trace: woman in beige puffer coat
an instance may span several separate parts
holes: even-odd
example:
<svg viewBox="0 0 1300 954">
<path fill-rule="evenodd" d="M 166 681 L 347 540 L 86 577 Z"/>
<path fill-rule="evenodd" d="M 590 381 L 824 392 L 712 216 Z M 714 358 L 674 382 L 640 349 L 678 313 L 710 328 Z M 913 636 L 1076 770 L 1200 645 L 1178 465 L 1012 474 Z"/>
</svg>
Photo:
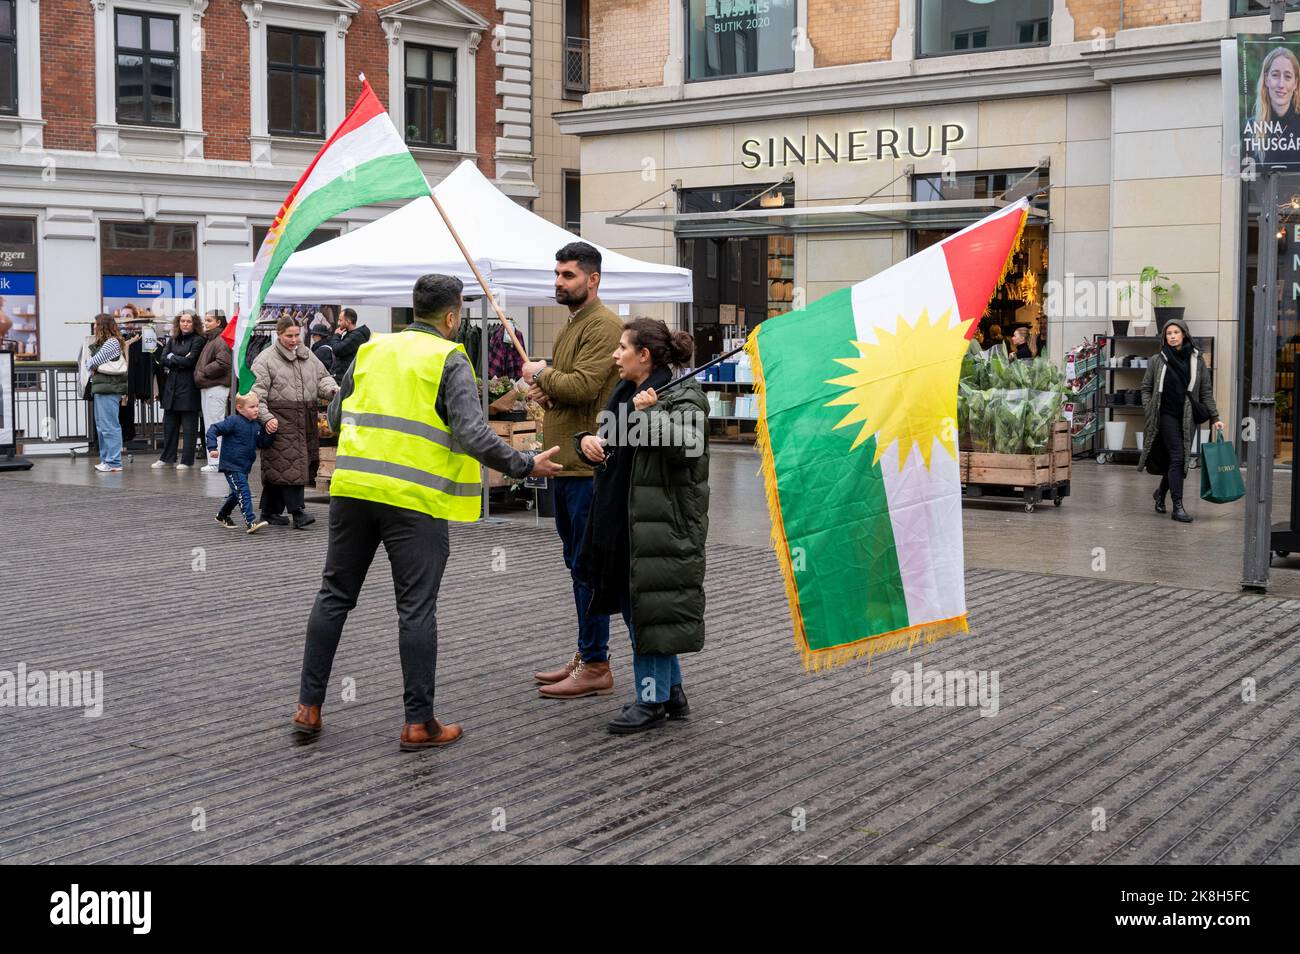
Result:
<svg viewBox="0 0 1300 954">
<path fill-rule="evenodd" d="M 262 518 L 274 524 L 287 525 L 290 521 L 282 515 L 286 510 L 292 515 L 294 528 L 302 529 L 315 521 L 305 511 L 305 487 L 310 481 L 319 457 L 319 438 L 316 424 L 319 401 L 330 399 L 340 387 L 324 366 L 301 341 L 301 328 L 288 317 L 277 322 L 275 343 L 261 352 L 251 365 L 255 378 L 252 389 L 261 399 L 259 417 L 264 423 L 274 418 L 279 422 L 275 442 L 262 453 L 262 494 L 260 504 Z"/>
</svg>

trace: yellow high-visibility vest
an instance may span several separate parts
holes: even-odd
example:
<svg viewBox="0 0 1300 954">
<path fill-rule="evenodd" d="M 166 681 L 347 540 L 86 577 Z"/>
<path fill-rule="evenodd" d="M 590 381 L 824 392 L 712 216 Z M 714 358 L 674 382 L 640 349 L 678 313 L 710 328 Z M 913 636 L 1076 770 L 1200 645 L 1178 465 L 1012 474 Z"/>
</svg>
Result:
<svg viewBox="0 0 1300 954">
<path fill-rule="evenodd" d="M 454 352 L 465 349 L 437 334 L 416 331 L 375 336 L 358 350 L 353 371 L 354 390 L 342 404 L 336 465 L 330 486 L 331 496 L 359 498 L 425 513 L 434 517 L 466 522 L 478 520 L 481 510 L 481 474 L 478 462 L 456 449 L 451 431 L 435 409 L 445 361 Z"/>
</svg>

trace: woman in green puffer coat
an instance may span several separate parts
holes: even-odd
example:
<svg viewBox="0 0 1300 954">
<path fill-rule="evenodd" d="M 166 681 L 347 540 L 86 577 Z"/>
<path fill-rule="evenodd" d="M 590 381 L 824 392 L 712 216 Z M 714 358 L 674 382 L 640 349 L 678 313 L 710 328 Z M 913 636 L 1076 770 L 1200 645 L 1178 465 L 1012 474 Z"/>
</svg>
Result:
<svg viewBox="0 0 1300 954">
<path fill-rule="evenodd" d="M 691 379 L 660 395 L 659 391 L 673 378 L 672 369 L 690 364 L 694 349 L 692 337 L 684 331 L 670 331 L 663 321 L 637 317 L 626 323 L 614 358 L 621 379 L 599 419 L 598 434 L 575 434 L 578 454 L 595 468 L 594 495 L 577 571 L 594 593 L 588 614 L 622 612 L 634 649 L 635 699 L 608 727 L 614 734 L 630 734 L 661 726 L 667 720 L 689 715 L 677 654 L 702 650 L 704 639 L 704 578 L 709 496 L 707 399 L 698 384 Z"/>
</svg>

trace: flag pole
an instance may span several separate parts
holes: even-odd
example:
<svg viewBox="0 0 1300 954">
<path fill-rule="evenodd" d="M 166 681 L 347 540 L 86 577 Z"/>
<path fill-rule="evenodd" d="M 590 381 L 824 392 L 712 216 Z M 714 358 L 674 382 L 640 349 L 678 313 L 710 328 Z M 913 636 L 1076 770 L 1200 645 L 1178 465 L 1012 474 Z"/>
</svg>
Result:
<svg viewBox="0 0 1300 954">
<path fill-rule="evenodd" d="M 436 208 L 453 237 L 458 247 L 495 312 L 505 328 L 523 362 L 531 361 L 515 332 L 513 325 L 503 312 L 492 293 L 485 279 L 467 249 L 436 195 L 431 192 L 430 196 Z"/>
<path fill-rule="evenodd" d="M 659 389 L 656 393 L 661 393 L 687 380 L 696 376 L 703 371 L 722 362 L 743 350 L 747 345 L 743 344 L 728 352 L 727 352 L 699 367 L 695 368 L 672 380 Z"/>
</svg>

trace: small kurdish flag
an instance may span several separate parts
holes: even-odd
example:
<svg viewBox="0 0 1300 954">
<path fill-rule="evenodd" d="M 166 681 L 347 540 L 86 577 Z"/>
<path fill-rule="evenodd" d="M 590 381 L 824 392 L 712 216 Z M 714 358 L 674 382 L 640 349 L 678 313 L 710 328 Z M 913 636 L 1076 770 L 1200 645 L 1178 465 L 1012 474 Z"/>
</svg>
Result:
<svg viewBox="0 0 1300 954">
<path fill-rule="evenodd" d="M 355 106 L 319 151 L 286 198 L 255 256 L 252 281 L 253 299 L 226 328 L 226 339 L 235 353 L 234 365 L 239 393 L 246 393 L 253 385 L 253 375 L 245 360 L 249 340 L 263 303 L 284 263 L 311 232 L 336 214 L 364 205 L 431 194 L 427 181 L 368 82 L 362 79 L 362 93 Z"/>
<path fill-rule="evenodd" d="M 807 669 L 818 670 L 897 647 L 967 631 L 956 401 L 961 362 L 977 325 L 1017 249 L 1029 209 L 1023 199 L 857 285 L 835 292 L 802 309 L 762 323 L 747 343 L 760 399 L 758 437 L 775 547 L 785 581 L 797 644 Z"/>
</svg>

